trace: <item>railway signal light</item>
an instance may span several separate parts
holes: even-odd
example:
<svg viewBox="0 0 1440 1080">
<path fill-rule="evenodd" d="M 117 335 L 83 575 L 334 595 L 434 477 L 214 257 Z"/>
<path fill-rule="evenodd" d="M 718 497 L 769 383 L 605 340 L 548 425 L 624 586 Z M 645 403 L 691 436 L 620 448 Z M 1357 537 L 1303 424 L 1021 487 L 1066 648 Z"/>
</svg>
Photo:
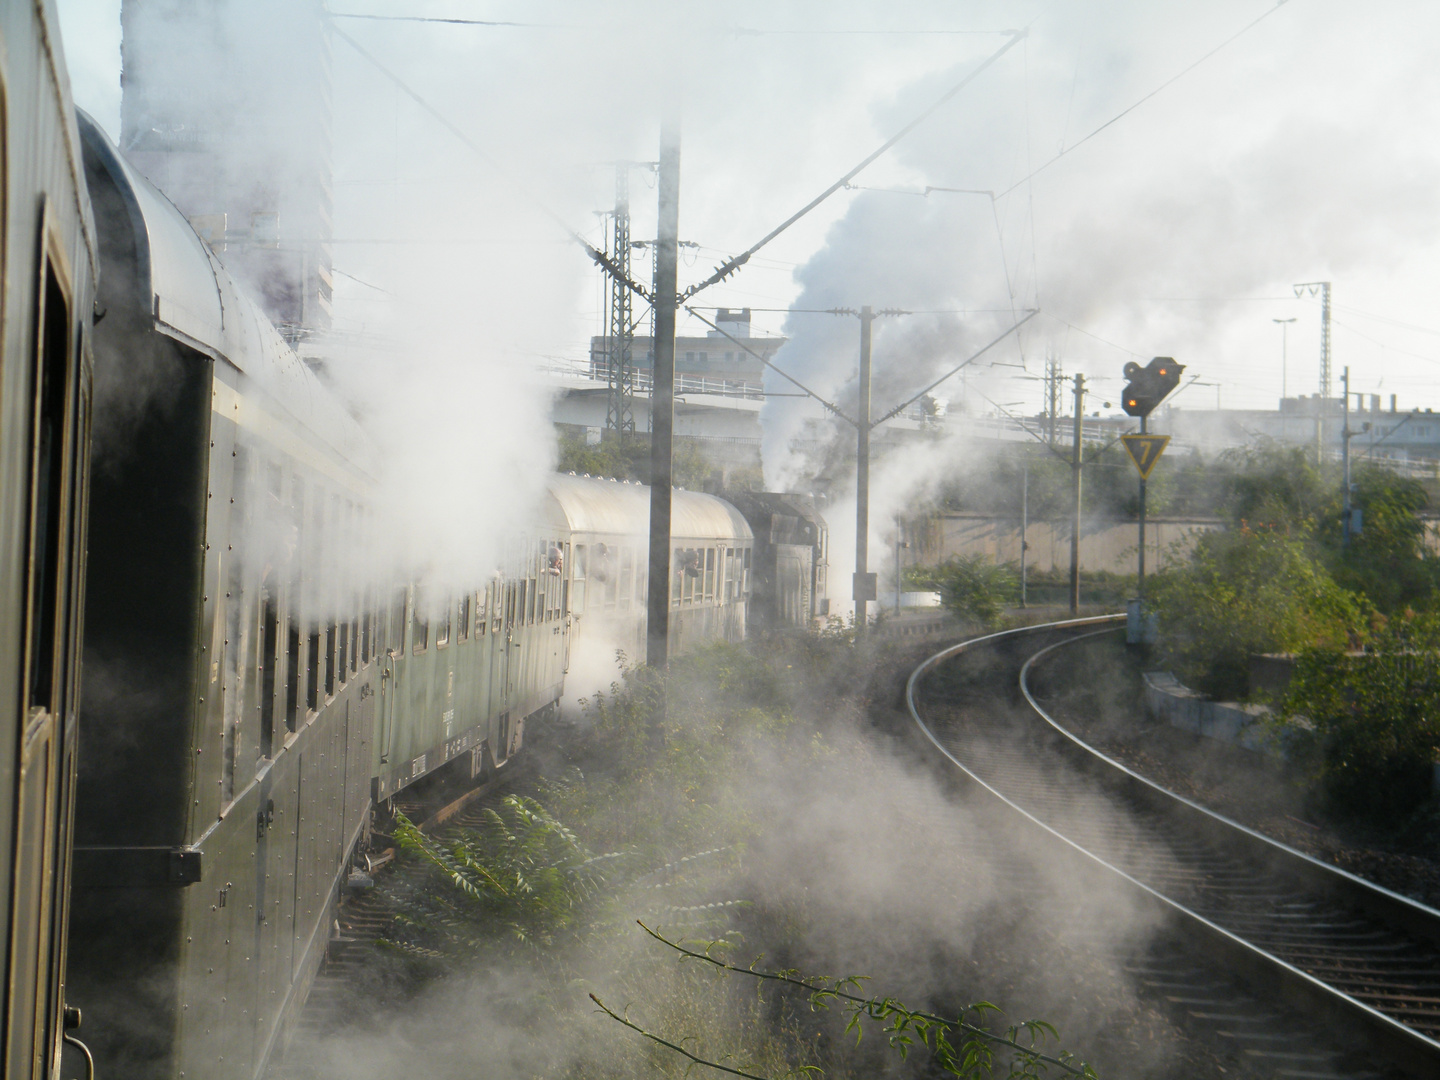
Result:
<svg viewBox="0 0 1440 1080">
<path fill-rule="evenodd" d="M 1129 381 L 1122 396 L 1122 408 L 1128 415 L 1145 418 L 1177 385 L 1185 366 L 1177 363 L 1171 357 L 1157 357 L 1144 367 L 1133 361 L 1125 364 L 1124 375 Z"/>
</svg>

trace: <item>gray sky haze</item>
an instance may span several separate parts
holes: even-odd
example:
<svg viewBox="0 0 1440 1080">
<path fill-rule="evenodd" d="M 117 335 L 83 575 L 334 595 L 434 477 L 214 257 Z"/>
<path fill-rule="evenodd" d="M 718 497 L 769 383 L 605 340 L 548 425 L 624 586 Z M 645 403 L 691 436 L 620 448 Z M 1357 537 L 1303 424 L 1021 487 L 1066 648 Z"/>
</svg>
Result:
<svg viewBox="0 0 1440 1080">
<path fill-rule="evenodd" d="M 779 309 L 755 314 L 756 327 L 793 338 L 779 360 L 822 391 L 838 391 L 854 369 L 854 327 L 849 320 L 782 312 L 797 307 L 868 304 L 944 312 L 885 323 L 876 332 L 879 386 L 914 386 L 1008 324 L 1012 312 L 1042 312 L 969 381 L 976 393 L 1035 412 L 1047 354 L 1113 401 L 1126 360 L 1172 354 L 1205 382 L 1218 382 L 1225 407 L 1273 407 L 1281 391 L 1281 338 L 1273 319 L 1290 317 L 1289 393 L 1313 393 L 1318 385 L 1319 301 L 1292 293 L 1299 281 L 1335 282 L 1334 371 L 1349 364 L 1355 390 L 1399 395 L 1401 407 L 1440 405 L 1440 11 L 1434 4 L 1352 5 L 1339 0 L 1216 0 L 1206 4 L 1103 2 L 725 4 L 332 1 L 339 12 L 526 22 L 523 27 L 336 18 L 336 24 L 477 142 L 490 160 L 480 160 L 338 36 L 334 41 L 337 327 L 342 332 L 404 334 L 409 302 L 452 311 L 497 364 L 580 356 L 603 324 L 600 273 L 528 199 L 531 195 L 597 243 L 617 159 L 654 160 L 659 118 L 667 107 L 682 114 L 682 285 L 746 247 L 871 151 L 1024 28 L 1025 39 L 843 190 L 722 284 L 705 292 L 704 305 Z M 119 128 L 119 0 L 61 0 L 62 27 L 77 102 L 112 132 Z M 634 236 L 654 235 L 653 175 L 633 173 Z M 1259 18 L 1249 30 L 1115 123 L 1079 146 L 1080 140 Z M 1214 408 L 1214 387 L 1190 387 L 1175 402 L 1183 408 Z M 927 186 L 1005 192 L 921 194 Z M 637 252 L 636 276 L 649 277 L 649 259 Z"/>
</svg>

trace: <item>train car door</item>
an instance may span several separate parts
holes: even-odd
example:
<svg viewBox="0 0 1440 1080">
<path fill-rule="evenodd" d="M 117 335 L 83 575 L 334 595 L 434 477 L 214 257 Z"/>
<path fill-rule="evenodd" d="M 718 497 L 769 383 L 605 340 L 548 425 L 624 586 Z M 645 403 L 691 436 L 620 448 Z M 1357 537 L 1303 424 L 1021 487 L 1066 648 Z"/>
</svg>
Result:
<svg viewBox="0 0 1440 1080">
<path fill-rule="evenodd" d="M 59 1057 L 60 983 L 73 773 L 75 672 L 72 662 L 78 551 L 76 491 L 84 485 L 76 450 L 79 390 L 71 331 L 69 282 L 46 228 L 41 246 L 38 320 L 26 406 L 30 409 L 25 578 L 22 636 L 23 708 L 12 791 L 13 827 L 4 1076 L 22 1078 L 45 1077 Z"/>
</svg>

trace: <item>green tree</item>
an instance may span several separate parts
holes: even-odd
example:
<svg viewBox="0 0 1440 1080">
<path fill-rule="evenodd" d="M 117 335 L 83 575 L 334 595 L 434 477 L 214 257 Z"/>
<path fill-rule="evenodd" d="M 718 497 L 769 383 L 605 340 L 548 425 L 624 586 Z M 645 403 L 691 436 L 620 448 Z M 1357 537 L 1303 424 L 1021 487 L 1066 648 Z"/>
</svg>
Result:
<svg viewBox="0 0 1440 1080">
<path fill-rule="evenodd" d="M 1331 803 L 1350 814 L 1392 824 L 1417 808 L 1430 795 L 1432 769 L 1440 748 L 1440 623 L 1434 615 L 1389 620 L 1373 630 L 1363 654 L 1327 646 L 1303 650 L 1282 707 L 1283 717 L 1304 722 L 1290 725 L 1290 733 L 1299 739 Z"/>
<path fill-rule="evenodd" d="M 1153 578 L 1147 598 L 1159 621 L 1164 656 L 1184 682 L 1209 695 L 1220 699 L 1243 698 L 1249 693 L 1248 672 L 1250 654 L 1316 647 L 1343 649 L 1366 624 L 1364 599 L 1338 586 L 1306 541 L 1276 529 L 1243 528 L 1201 536 L 1189 561 L 1175 563 Z"/>
</svg>

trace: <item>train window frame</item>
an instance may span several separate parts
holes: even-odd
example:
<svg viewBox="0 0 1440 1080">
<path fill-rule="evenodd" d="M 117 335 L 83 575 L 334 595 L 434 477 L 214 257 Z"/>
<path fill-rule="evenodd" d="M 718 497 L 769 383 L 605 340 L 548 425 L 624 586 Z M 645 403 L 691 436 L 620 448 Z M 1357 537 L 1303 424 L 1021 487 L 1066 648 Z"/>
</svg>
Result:
<svg viewBox="0 0 1440 1080">
<path fill-rule="evenodd" d="M 461 594 L 456 604 L 456 635 L 458 643 L 464 643 L 469 641 L 471 634 L 471 627 L 473 620 L 473 592 L 468 591 Z"/>
<path fill-rule="evenodd" d="M 633 601 L 633 595 L 635 571 L 634 548 L 628 545 L 623 545 L 620 550 L 619 578 L 617 594 L 617 604 L 621 610 L 629 610 Z"/>
<path fill-rule="evenodd" d="M 40 254 L 34 349 L 30 357 L 28 449 L 25 550 L 25 622 L 22 637 L 25 709 L 31 725 L 38 712 L 54 716 L 63 711 L 63 639 L 67 630 L 60 602 L 69 562 L 65 541 L 69 519 L 67 507 L 72 486 L 69 465 L 73 458 L 74 417 L 70 402 L 76 391 L 71 377 L 73 288 L 68 267 L 46 205 Z M 50 442 L 58 452 L 42 457 L 41 436 L 47 393 L 55 399 L 49 402 L 60 420 Z M 58 389 L 47 384 L 46 372 L 57 366 L 61 373 Z M 63 331 L 60 349 L 52 348 L 56 327 Z M 59 315 L 51 307 L 51 296 L 59 296 Z M 52 480 L 48 487 L 39 473 L 45 469 Z M 43 545 L 47 550 L 37 559 L 37 549 Z M 42 694 L 49 704 L 36 705 Z M 42 502 L 40 488 L 47 488 Z"/>
<path fill-rule="evenodd" d="M 4 1016 L 7 1064 L 50 1062 L 52 1049 L 58 1045 L 58 1016 L 62 983 L 52 978 L 63 941 L 64 884 L 69 813 L 64 809 L 68 769 L 73 768 L 74 672 L 67 663 L 67 645 L 77 644 L 79 606 L 73 601 L 77 567 L 83 567 L 81 527 L 86 473 L 80 451 L 87 418 L 81 380 L 85 353 L 81 329 L 72 318 L 77 300 L 74 280 L 48 199 L 42 203 L 34 351 L 27 348 L 29 420 L 26 426 L 25 508 L 22 624 L 19 628 L 21 728 L 13 766 L 11 905 L 8 933 L 7 977 L 10 988 L 30 987 L 31 993 L 11 993 Z M 0 134 L 8 138 L 8 88 L 0 72 Z M 0 179 L 7 179 L 9 156 L 0 138 Z M 8 245 L 0 239 L 0 253 L 8 257 Z M 8 228 L 7 213 L 0 220 Z"/>
<path fill-rule="evenodd" d="M 570 563 L 571 569 L 569 576 L 571 610 L 578 614 L 583 614 L 585 607 L 586 587 L 588 582 L 586 563 L 588 556 L 588 545 L 579 543 L 571 544 L 572 554 Z"/>
<path fill-rule="evenodd" d="M 430 629 L 428 616 L 422 617 L 421 612 L 424 605 L 424 595 L 421 587 L 417 586 L 411 592 L 410 608 L 408 624 L 410 629 L 411 655 L 420 655 L 428 650 L 430 638 Z"/>
<path fill-rule="evenodd" d="M 489 605 L 489 593 L 490 587 L 488 584 L 475 592 L 475 637 L 485 636 L 488 632 L 490 612 Z"/>
<path fill-rule="evenodd" d="M 455 607 L 454 601 L 447 597 L 446 603 L 442 607 L 443 617 L 437 620 L 433 636 L 436 649 L 446 649 L 450 644 L 452 632 L 453 614 Z"/>
</svg>

